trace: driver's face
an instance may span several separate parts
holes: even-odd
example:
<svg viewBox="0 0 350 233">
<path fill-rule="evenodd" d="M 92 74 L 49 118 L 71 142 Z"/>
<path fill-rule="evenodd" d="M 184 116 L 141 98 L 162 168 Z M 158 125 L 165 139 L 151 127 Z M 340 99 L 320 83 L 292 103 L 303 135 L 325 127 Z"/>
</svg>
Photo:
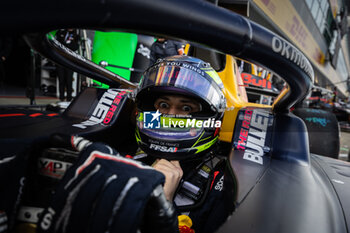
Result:
<svg viewBox="0 0 350 233">
<path fill-rule="evenodd" d="M 200 111 L 200 104 L 196 101 L 190 98 L 185 97 L 176 95 L 165 95 L 160 97 L 155 101 L 154 106 L 159 111 L 164 114 L 171 115 L 188 115 L 192 113 Z"/>
</svg>

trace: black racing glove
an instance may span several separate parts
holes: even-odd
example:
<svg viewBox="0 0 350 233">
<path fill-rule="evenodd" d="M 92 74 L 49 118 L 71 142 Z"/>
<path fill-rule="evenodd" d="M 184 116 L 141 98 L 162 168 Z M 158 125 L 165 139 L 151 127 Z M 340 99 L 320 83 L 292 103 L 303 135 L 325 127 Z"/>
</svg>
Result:
<svg viewBox="0 0 350 233">
<path fill-rule="evenodd" d="M 110 147 L 102 143 L 93 143 L 80 137 L 70 136 L 68 144 L 67 139 L 63 136 L 55 139 L 62 139 L 62 145 L 68 146 L 69 144 L 81 152 L 79 159 L 65 174 L 54 194 L 50 205 L 44 210 L 39 221 L 38 228 L 38 232 L 91 232 L 96 233 L 101 232 L 137 232 L 138 228 L 145 232 L 151 232 L 147 223 L 143 222 L 145 211 L 152 210 L 156 221 L 162 218 L 166 220 L 167 224 L 160 232 L 176 232 L 177 228 L 177 217 L 171 204 L 166 201 L 161 188 L 159 192 L 159 186 L 164 183 L 165 179 L 163 175 L 152 168 L 130 159 L 122 157 L 114 150 Z"/>
</svg>

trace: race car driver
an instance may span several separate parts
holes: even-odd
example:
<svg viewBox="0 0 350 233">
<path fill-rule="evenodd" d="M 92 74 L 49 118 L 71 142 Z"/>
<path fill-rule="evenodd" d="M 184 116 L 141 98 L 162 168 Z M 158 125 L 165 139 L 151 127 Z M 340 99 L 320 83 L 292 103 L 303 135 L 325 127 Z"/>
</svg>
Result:
<svg viewBox="0 0 350 233">
<path fill-rule="evenodd" d="M 133 156 L 133 160 L 127 160 L 107 145 L 73 136 L 62 140 L 70 143 L 81 152 L 79 158 L 63 177 L 49 205 L 41 215 L 38 232 L 79 232 L 89 231 L 94 232 L 135 232 L 140 223 L 141 230 L 156 227 L 159 232 L 179 232 L 214 232 L 226 219 L 233 210 L 233 185 L 227 185 L 231 176 L 225 176 L 227 169 L 225 157 L 217 156 L 216 144 L 226 104 L 221 81 L 216 72 L 206 63 L 196 58 L 184 56 L 173 56 L 158 61 L 146 71 L 134 96 L 137 108 L 135 139 L 143 152 Z M 141 220 L 150 193 L 158 184 L 163 184 L 164 198 L 168 200 L 163 206 L 165 211 L 154 214 L 145 214 L 145 219 Z M 91 219 L 91 224 L 82 224 L 86 219 Z M 143 165 L 134 160 L 138 160 L 154 167 Z"/>
<path fill-rule="evenodd" d="M 133 157 L 151 165 L 165 175 L 164 193 L 169 201 L 173 201 L 179 214 L 179 224 L 180 232 L 213 232 L 227 217 L 232 209 L 232 205 L 227 205 L 225 193 L 224 179 L 225 161 L 215 156 L 215 146 L 226 106 L 226 102 L 223 92 L 223 85 L 217 73 L 209 64 L 197 58 L 176 55 L 159 60 L 145 71 L 136 94 L 136 102 L 138 113 L 136 123 L 136 140 L 144 153 Z"/>
</svg>

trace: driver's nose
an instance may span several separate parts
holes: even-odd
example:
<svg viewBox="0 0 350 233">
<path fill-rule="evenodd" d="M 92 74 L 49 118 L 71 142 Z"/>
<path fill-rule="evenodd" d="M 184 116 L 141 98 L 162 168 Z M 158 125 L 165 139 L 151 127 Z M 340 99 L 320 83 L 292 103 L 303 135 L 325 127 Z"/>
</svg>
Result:
<svg viewBox="0 0 350 233">
<path fill-rule="evenodd" d="M 177 108 L 173 105 L 171 106 L 170 106 L 168 111 L 167 114 L 170 115 L 174 115 L 178 114 Z"/>
</svg>

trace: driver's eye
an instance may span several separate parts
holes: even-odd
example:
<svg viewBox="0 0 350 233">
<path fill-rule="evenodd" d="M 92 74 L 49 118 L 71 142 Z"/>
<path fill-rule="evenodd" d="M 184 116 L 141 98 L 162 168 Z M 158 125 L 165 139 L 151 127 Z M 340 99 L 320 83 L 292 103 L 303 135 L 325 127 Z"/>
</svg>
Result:
<svg viewBox="0 0 350 233">
<path fill-rule="evenodd" d="M 182 108 L 183 111 L 187 112 L 191 112 L 192 111 L 192 107 L 188 106 L 189 105 L 184 105 Z"/>
<path fill-rule="evenodd" d="M 169 108 L 169 104 L 165 102 L 161 102 L 158 104 L 159 108 L 163 109 L 168 108 Z"/>
</svg>

